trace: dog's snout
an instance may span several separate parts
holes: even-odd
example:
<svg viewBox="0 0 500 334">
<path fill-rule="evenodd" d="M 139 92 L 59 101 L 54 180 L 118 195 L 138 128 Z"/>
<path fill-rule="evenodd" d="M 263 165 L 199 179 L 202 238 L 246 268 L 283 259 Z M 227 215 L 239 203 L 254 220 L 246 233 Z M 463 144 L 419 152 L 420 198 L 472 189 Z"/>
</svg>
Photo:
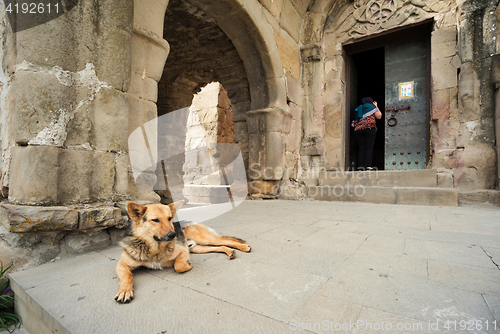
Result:
<svg viewBox="0 0 500 334">
<path fill-rule="evenodd" d="M 172 232 L 168 232 L 167 237 L 170 239 L 172 239 L 176 237 L 176 233 L 171 231 Z"/>
</svg>

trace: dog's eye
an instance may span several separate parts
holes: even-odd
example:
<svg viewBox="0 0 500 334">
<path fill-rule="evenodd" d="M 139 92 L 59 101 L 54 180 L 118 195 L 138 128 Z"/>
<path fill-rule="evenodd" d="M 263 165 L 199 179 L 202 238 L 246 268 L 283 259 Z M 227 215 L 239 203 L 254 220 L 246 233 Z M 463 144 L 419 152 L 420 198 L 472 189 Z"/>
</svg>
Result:
<svg viewBox="0 0 500 334">
<path fill-rule="evenodd" d="M 171 217 L 167 220 L 172 221 L 173 217 Z"/>
<path fill-rule="evenodd" d="M 152 219 L 153 222 L 158 223 L 161 221 L 158 219 Z"/>
</svg>

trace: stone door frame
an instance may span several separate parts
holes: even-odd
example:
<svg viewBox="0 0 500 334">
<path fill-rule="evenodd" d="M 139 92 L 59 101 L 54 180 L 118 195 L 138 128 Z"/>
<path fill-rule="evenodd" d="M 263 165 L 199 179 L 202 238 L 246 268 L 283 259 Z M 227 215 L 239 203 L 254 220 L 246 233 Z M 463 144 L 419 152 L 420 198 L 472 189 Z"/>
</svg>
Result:
<svg viewBox="0 0 500 334">
<path fill-rule="evenodd" d="M 421 36 L 428 36 L 427 59 L 427 101 L 426 108 L 427 112 L 426 117 L 426 144 L 427 148 L 426 157 L 426 166 L 429 162 L 430 158 L 430 128 L 431 106 L 431 52 L 430 41 L 434 19 L 430 19 L 415 24 L 402 27 L 397 27 L 380 34 L 371 35 L 363 39 L 351 41 L 342 45 L 343 50 L 342 57 L 346 69 L 344 79 L 346 83 L 345 110 L 344 134 L 345 156 L 344 164 L 349 167 L 350 126 L 350 74 L 349 57 L 354 54 L 380 47 L 384 47 L 390 44 Z"/>
</svg>

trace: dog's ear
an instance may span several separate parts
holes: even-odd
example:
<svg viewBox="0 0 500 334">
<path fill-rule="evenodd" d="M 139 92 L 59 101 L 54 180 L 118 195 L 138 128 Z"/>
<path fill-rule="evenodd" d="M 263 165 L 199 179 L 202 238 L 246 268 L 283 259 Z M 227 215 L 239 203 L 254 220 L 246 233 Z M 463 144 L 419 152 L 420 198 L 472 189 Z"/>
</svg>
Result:
<svg viewBox="0 0 500 334">
<path fill-rule="evenodd" d="M 142 218 L 145 213 L 147 209 L 147 207 L 142 205 L 131 202 L 130 201 L 127 205 L 127 210 L 130 217 L 134 222 L 138 222 Z"/>
<path fill-rule="evenodd" d="M 174 213 L 182 207 L 185 202 L 184 200 L 180 200 L 172 203 L 168 205 L 173 213 Z"/>
</svg>

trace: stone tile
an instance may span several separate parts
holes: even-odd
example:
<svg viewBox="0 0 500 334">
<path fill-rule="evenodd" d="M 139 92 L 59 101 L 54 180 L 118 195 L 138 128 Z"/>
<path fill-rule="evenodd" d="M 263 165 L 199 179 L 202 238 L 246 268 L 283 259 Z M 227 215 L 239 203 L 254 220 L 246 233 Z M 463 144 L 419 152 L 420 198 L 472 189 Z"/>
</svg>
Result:
<svg viewBox="0 0 500 334">
<path fill-rule="evenodd" d="M 147 270 L 150 274 L 180 285 L 185 287 L 189 287 L 208 279 L 224 270 L 225 266 L 222 266 L 219 258 L 216 258 L 213 262 L 214 256 L 204 261 L 196 263 L 193 262 L 193 268 L 187 272 L 183 273 L 178 273 L 172 268 L 166 268 L 162 270 Z M 226 254 L 214 254 L 224 258 L 227 262 L 228 260 Z M 197 255 L 196 253 L 191 255 Z"/>
<path fill-rule="evenodd" d="M 408 220 L 404 219 L 400 219 L 394 218 L 396 219 L 387 219 L 383 221 L 380 225 L 384 226 L 401 227 L 407 228 L 416 229 L 430 230 L 430 221 L 427 219 L 412 219 Z"/>
<path fill-rule="evenodd" d="M 54 318 L 72 333 L 103 333 L 111 331 L 125 333 L 159 333 L 168 331 L 197 333 L 230 332 L 236 328 L 243 332 L 254 333 L 257 328 L 267 328 L 273 332 L 286 332 L 288 325 L 256 314 L 242 308 L 164 280 L 145 271 L 139 271 L 134 275 L 135 298 L 130 304 L 122 305 L 113 300 L 118 288 L 118 281 L 115 275 L 113 266 L 107 266 L 94 271 L 65 278 L 30 290 L 29 293 L 35 301 L 41 302 Z"/>
<path fill-rule="evenodd" d="M 491 322 L 493 318 L 480 294 L 448 287 L 427 284 L 427 277 L 400 272 L 384 274 L 376 270 L 367 271 L 364 266 L 360 266 L 355 262 L 350 262 L 343 265 L 325 285 L 322 290 L 323 295 L 328 298 L 338 299 L 406 317 L 430 322 L 442 321 L 479 320 L 483 322 L 487 321 Z"/>
<path fill-rule="evenodd" d="M 475 244 L 463 245 L 443 242 L 423 241 L 424 240 L 407 239 L 404 250 L 404 254 L 411 257 L 422 258 L 469 265 L 496 269 L 496 267 L 480 247 Z"/>
<path fill-rule="evenodd" d="M 224 235 L 237 237 L 246 240 L 260 234 L 265 233 L 278 227 L 282 225 L 281 223 L 275 223 L 275 224 L 267 222 L 255 222 L 251 224 L 240 224 L 222 228 L 215 227 L 216 232 Z"/>
<path fill-rule="evenodd" d="M 435 222 L 430 224 L 432 230 L 439 231 L 443 231 L 458 232 L 472 234 L 477 234 L 494 235 L 499 233 L 493 228 L 484 227 L 467 224 L 454 223 L 440 222 Z"/>
<path fill-rule="evenodd" d="M 386 236 L 370 235 L 366 241 L 357 249 L 357 252 L 378 253 L 384 253 L 389 255 L 398 256 L 402 255 L 405 243 L 405 238 L 400 237 Z"/>
<path fill-rule="evenodd" d="M 282 244 L 278 242 L 266 241 L 258 239 L 250 239 L 249 243 L 252 247 L 252 252 L 249 254 L 242 253 L 241 257 L 250 261 L 281 268 L 285 268 L 301 272 L 326 277 L 331 277 L 340 266 L 346 261 L 347 254 L 335 252 L 328 250 L 293 244 Z"/>
<path fill-rule="evenodd" d="M 499 248 L 487 246 L 483 247 L 484 252 L 490 257 L 491 257 L 492 261 L 495 263 L 499 266 L 500 266 L 500 248 Z"/>
<path fill-rule="evenodd" d="M 123 248 L 122 247 L 118 245 L 115 245 L 95 252 L 102 255 L 103 255 L 112 260 L 119 261 L 123 252 Z"/>
<path fill-rule="evenodd" d="M 277 270 L 274 266 L 238 261 L 232 261 L 225 271 L 190 288 L 202 293 L 244 308 L 259 314 L 282 321 L 289 322 L 297 312 L 320 287 L 326 280 L 326 278 L 285 269 Z M 229 279 L 232 284 L 227 284 Z"/>
<path fill-rule="evenodd" d="M 496 268 L 487 268 L 439 261 L 429 260 L 428 263 L 428 282 L 432 284 L 443 285 L 469 291 L 480 293 L 495 293 L 500 294 L 500 285 L 497 283 L 500 282 L 500 271 Z"/>
<path fill-rule="evenodd" d="M 355 328 L 351 332 L 352 334 L 363 333 L 385 333 L 393 331 L 397 331 L 412 334 L 436 333 L 438 331 L 441 333 L 469 333 L 467 332 L 458 332 L 454 330 L 448 331 L 444 329 L 444 322 L 432 323 L 416 319 L 405 317 L 397 314 L 386 312 L 371 308 L 363 307 L 356 322 Z"/>
<path fill-rule="evenodd" d="M 337 222 L 333 220 L 321 220 L 311 225 L 311 227 L 326 228 L 334 229 L 343 232 L 349 232 L 347 233 L 355 232 L 357 229 L 363 225 L 363 223 L 359 222 L 349 222 L 343 221 Z"/>
<path fill-rule="evenodd" d="M 500 296 L 497 295 L 485 294 L 484 293 L 483 297 L 495 319 L 497 320 L 497 325 L 499 321 L 500 323 Z M 498 329 L 498 324 L 497 327 Z"/>
<path fill-rule="evenodd" d="M 30 269 L 29 271 L 22 271 L 11 274 L 11 278 L 15 280 L 23 289 L 28 289 L 55 281 L 62 278 L 77 275 L 94 270 L 99 267 L 106 266 L 112 263 L 116 266 L 116 262 L 113 262 L 108 258 L 103 255 L 94 252 L 69 259 L 45 264 L 45 265 Z"/>
<path fill-rule="evenodd" d="M 319 292 L 311 298 L 308 302 L 295 316 L 290 323 L 291 329 L 296 330 L 305 329 L 317 333 L 330 333 L 333 331 L 336 333 L 350 333 L 350 323 L 355 323 L 362 308 L 361 305 L 351 303 L 340 300 L 325 297 Z"/>
<path fill-rule="evenodd" d="M 255 236 L 260 239 L 280 242 L 284 243 L 288 243 L 297 241 L 302 239 L 313 233 L 318 231 L 318 228 L 300 226 L 286 225 L 281 226 L 267 232 Z"/>
<path fill-rule="evenodd" d="M 349 254 L 353 252 L 368 238 L 368 234 L 343 233 L 331 228 L 324 228 L 310 235 L 297 242 L 298 245 L 303 246 L 308 246 L 314 248 L 321 248 L 336 252 Z"/>
</svg>

